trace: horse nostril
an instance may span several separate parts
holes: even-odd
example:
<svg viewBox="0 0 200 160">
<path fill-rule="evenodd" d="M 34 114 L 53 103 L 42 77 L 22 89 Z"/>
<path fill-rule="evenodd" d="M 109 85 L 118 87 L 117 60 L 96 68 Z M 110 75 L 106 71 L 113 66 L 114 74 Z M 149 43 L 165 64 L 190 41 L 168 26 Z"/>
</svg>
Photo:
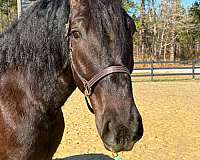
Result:
<svg viewBox="0 0 200 160">
<path fill-rule="evenodd" d="M 117 132 L 116 139 L 116 143 L 119 144 L 125 144 L 130 141 L 131 137 L 130 132 L 128 128 L 122 125 L 117 128 L 118 131 Z"/>
<path fill-rule="evenodd" d="M 106 139 L 107 137 L 110 133 L 112 129 L 111 128 L 111 121 L 107 121 L 104 125 L 103 127 L 102 134 L 103 139 Z"/>
</svg>

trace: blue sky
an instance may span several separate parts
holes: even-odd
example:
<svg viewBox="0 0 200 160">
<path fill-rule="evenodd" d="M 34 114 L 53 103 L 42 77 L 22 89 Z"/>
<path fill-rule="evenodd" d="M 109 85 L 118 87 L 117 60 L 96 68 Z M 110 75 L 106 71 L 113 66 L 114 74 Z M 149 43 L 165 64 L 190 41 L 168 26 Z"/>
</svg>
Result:
<svg viewBox="0 0 200 160">
<path fill-rule="evenodd" d="M 190 6 L 196 1 L 194 0 L 182 0 L 182 4 L 186 7 Z"/>
<path fill-rule="evenodd" d="M 196 1 L 194 0 L 181 0 L 181 3 L 186 7 L 190 6 Z M 131 1 L 136 1 L 138 4 L 140 0 L 133 0 Z M 156 1 L 161 1 L 159 0 L 158 0 Z M 199 0 L 197 0 L 197 1 L 198 1 Z"/>
<path fill-rule="evenodd" d="M 182 5 L 183 5 L 184 8 L 188 8 L 193 4 L 194 4 L 195 1 L 199 1 L 197 0 L 180 0 Z M 130 9 L 128 13 L 131 15 L 133 14 L 134 10 L 135 9 Z M 141 0 L 129 0 L 131 1 L 135 1 L 137 5 L 139 5 L 140 1 Z M 155 0 L 157 3 L 158 4 L 162 1 L 160 0 Z M 135 13 L 138 14 L 139 16 L 139 13 Z"/>
</svg>

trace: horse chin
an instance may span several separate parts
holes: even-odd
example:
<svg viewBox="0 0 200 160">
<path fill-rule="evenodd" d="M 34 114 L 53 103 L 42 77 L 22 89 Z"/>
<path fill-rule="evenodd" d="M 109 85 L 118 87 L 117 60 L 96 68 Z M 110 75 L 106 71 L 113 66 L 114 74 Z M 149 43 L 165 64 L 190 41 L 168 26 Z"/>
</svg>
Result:
<svg viewBox="0 0 200 160">
<path fill-rule="evenodd" d="M 125 151 L 131 151 L 133 148 L 135 143 L 133 141 L 132 143 L 125 145 L 127 146 L 122 146 L 118 145 L 112 146 L 105 143 L 104 144 L 105 149 L 111 152 L 116 153 L 122 152 Z"/>
</svg>

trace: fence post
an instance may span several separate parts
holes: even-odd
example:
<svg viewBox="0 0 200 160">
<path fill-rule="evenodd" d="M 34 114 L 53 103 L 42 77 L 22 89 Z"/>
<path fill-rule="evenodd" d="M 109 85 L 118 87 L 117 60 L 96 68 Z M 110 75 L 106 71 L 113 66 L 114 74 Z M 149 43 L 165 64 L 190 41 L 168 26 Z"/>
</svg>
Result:
<svg viewBox="0 0 200 160">
<path fill-rule="evenodd" d="M 151 64 L 151 81 L 153 81 L 154 71 L 154 61 L 152 59 Z"/>
<path fill-rule="evenodd" d="M 195 65 L 196 61 L 194 60 L 192 60 L 192 80 L 195 80 Z"/>
<path fill-rule="evenodd" d="M 21 0 L 17 0 L 17 7 L 18 19 L 20 18 L 22 11 L 22 1 Z"/>
</svg>

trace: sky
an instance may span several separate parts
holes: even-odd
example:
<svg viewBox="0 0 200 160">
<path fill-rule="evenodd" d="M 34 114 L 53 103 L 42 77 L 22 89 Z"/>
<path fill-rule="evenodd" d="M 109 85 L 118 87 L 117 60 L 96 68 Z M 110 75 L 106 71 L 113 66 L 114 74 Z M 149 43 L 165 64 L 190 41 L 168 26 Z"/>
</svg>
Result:
<svg viewBox="0 0 200 160">
<path fill-rule="evenodd" d="M 182 4 L 186 7 L 188 7 L 192 5 L 195 1 L 195 0 L 181 0 Z M 135 0 L 138 4 L 140 0 Z M 159 1 L 161 0 L 156 0 Z M 199 0 L 196 0 L 197 1 Z M 132 0 L 132 1 L 133 1 L 133 0 Z"/>
<path fill-rule="evenodd" d="M 194 4 L 195 1 L 200 1 L 200 0 L 180 0 L 182 5 L 183 5 L 183 7 L 187 9 L 188 8 L 193 4 Z M 134 9 L 130 9 L 128 12 L 128 14 L 132 15 L 134 11 Z M 140 0 L 129 0 L 131 1 L 135 1 L 138 6 L 140 4 Z M 160 0 L 155 0 L 157 3 L 158 4 L 162 1 Z M 139 13 L 135 13 L 138 14 L 139 16 Z"/>
<path fill-rule="evenodd" d="M 182 4 L 186 7 L 188 7 L 192 5 L 195 1 L 196 0 L 182 0 Z"/>
</svg>

